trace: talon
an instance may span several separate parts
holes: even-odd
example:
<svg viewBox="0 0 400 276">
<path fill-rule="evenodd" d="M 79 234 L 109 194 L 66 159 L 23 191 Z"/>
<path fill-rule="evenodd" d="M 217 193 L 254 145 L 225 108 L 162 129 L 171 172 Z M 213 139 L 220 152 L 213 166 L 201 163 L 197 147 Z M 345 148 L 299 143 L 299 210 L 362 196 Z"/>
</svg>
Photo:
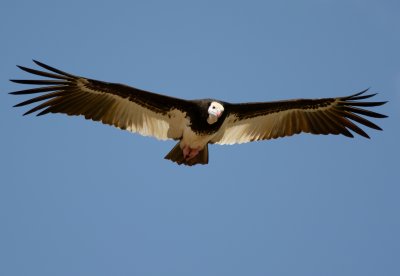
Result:
<svg viewBox="0 0 400 276">
<path fill-rule="evenodd" d="M 185 160 L 187 160 L 187 159 L 190 154 L 190 148 L 186 146 L 182 149 L 183 151 L 183 155 Z"/>
<path fill-rule="evenodd" d="M 184 146 L 182 149 L 184 159 L 187 161 L 191 160 L 192 159 L 197 156 L 202 149 L 201 147 L 197 148 L 191 148 L 188 146 Z"/>
</svg>

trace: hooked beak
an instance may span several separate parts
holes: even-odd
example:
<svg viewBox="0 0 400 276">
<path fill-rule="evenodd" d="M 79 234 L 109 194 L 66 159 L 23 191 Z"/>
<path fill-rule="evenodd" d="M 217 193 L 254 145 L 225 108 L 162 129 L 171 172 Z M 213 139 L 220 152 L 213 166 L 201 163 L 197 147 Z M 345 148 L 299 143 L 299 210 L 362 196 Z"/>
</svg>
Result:
<svg viewBox="0 0 400 276">
<path fill-rule="evenodd" d="M 222 112 L 220 111 L 211 110 L 210 109 L 209 114 L 218 118 L 222 115 Z"/>
</svg>

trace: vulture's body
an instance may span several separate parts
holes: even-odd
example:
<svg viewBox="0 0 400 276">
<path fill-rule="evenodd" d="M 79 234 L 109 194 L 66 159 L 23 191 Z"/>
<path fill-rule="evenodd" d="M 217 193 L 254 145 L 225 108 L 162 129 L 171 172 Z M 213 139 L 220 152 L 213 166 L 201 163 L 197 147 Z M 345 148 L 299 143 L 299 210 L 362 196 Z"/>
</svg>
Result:
<svg viewBox="0 0 400 276">
<path fill-rule="evenodd" d="M 15 95 L 44 93 L 15 106 L 21 106 L 44 101 L 27 112 L 24 115 L 39 111 L 38 116 L 50 113 L 64 113 L 70 115 L 82 115 L 87 118 L 146 136 L 152 136 L 160 140 L 173 139 L 180 142 L 164 157 L 182 165 L 208 164 L 208 144 L 236 144 L 288 136 L 302 132 L 316 134 L 340 134 L 353 138 L 352 131 L 369 139 L 367 134 L 352 121 L 374 129 L 381 130 L 378 126 L 360 115 L 382 119 L 387 116 L 362 108 L 378 106 L 386 103 L 362 101 L 376 94 L 365 95 L 366 90 L 350 96 L 344 97 L 316 99 L 304 99 L 268 102 L 233 104 L 213 99 L 193 100 L 184 100 L 150 92 L 120 84 L 99 81 L 69 74 L 39 62 L 35 63 L 51 72 L 46 72 L 19 66 L 23 70 L 33 74 L 49 78 L 44 80 L 11 80 L 16 83 L 40 85 L 40 87 L 10 93 Z"/>
</svg>

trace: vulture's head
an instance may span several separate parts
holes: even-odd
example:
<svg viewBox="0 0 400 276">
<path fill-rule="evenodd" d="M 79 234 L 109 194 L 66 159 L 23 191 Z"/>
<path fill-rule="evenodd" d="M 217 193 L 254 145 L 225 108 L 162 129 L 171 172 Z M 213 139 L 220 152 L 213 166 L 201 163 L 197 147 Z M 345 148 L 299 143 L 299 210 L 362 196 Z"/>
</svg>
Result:
<svg viewBox="0 0 400 276">
<path fill-rule="evenodd" d="M 223 105 L 215 101 L 212 101 L 209 106 L 208 111 L 209 116 L 208 117 L 207 122 L 210 124 L 216 123 L 224 111 L 224 109 Z"/>
</svg>

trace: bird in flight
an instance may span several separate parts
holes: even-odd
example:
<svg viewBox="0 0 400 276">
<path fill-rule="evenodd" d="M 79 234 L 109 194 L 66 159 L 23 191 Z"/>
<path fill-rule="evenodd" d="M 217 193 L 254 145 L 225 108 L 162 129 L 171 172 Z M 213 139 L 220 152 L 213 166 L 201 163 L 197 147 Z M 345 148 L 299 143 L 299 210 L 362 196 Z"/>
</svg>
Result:
<svg viewBox="0 0 400 276">
<path fill-rule="evenodd" d="M 237 144 L 289 136 L 301 133 L 342 135 L 353 138 L 352 131 L 366 138 L 370 137 L 354 122 L 380 131 L 382 129 L 364 117 L 383 118 L 387 116 L 365 109 L 385 104 L 386 102 L 362 101 L 377 95 L 365 93 L 368 89 L 349 96 L 317 99 L 298 99 L 268 102 L 239 103 L 235 104 L 214 99 L 186 100 L 150 92 L 122 84 L 106 82 L 73 75 L 34 60 L 37 65 L 48 71 L 42 71 L 21 66 L 19 68 L 29 73 L 46 78 L 41 80 L 33 79 L 24 80 L 14 79 L 10 81 L 21 84 L 38 85 L 38 87 L 9 93 L 15 95 L 34 95 L 36 96 L 14 106 L 18 107 L 41 102 L 28 111 L 24 115 L 39 111 L 38 116 L 50 113 L 63 113 L 69 115 L 82 115 L 86 118 L 146 136 L 152 136 L 161 140 L 173 139 L 179 141 L 164 158 L 177 163 L 191 166 L 197 164 L 208 164 L 208 144 Z"/>
</svg>

